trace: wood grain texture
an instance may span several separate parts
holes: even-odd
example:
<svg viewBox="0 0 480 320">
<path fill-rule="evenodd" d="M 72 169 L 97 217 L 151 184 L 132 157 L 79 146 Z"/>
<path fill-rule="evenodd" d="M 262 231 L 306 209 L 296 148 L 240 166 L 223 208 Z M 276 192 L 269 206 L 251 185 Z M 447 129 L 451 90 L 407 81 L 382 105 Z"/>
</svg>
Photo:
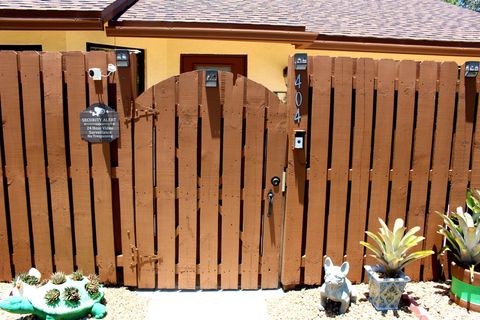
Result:
<svg viewBox="0 0 480 320">
<path fill-rule="evenodd" d="M 330 257 L 333 263 L 337 265 L 343 263 L 345 238 L 345 230 L 347 211 L 348 177 L 350 149 L 350 134 L 351 124 L 353 60 L 350 58 L 335 58 L 334 70 L 335 77 L 334 82 L 335 91 L 334 96 L 332 143 L 331 166 L 331 183 L 328 218 L 328 224 L 326 246 L 326 255 Z"/>
<path fill-rule="evenodd" d="M 118 161 L 117 174 L 119 189 L 120 218 L 121 232 L 122 253 L 124 257 L 123 274 L 123 281 L 124 285 L 133 287 L 137 286 L 137 265 L 135 264 L 136 254 L 136 243 L 135 226 L 134 203 L 133 172 L 133 142 L 132 138 L 134 122 L 131 118 L 133 114 L 134 99 L 136 95 L 136 58 L 134 54 L 130 54 L 130 68 L 122 67 L 110 77 L 110 82 L 116 87 L 116 111 L 118 112 L 120 129 L 120 136 L 117 142 Z M 115 64 L 115 54 L 111 51 L 108 55 L 109 63 Z"/>
<path fill-rule="evenodd" d="M 95 265 L 91 203 L 89 156 L 88 143 L 81 139 L 80 132 L 80 112 L 85 109 L 86 94 L 85 57 L 83 53 L 79 52 L 71 52 L 64 55 L 65 71 L 65 81 L 67 88 L 68 110 L 68 120 L 70 151 L 70 173 L 72 181 L 72 194 L 75 232 L 76 262 L 77 267 L 87 274 L 95 272 Z"/>
<path fill-rule="evenodd" d="M 176 237 L 175 206 L 175 145 L 176 123 L 175 119 L 176 113 L 176 100 L 177 78 L 172 77 L 155 86 L 154 88 L 156 109 L 158 112 L 156 119 L 156 170 L 157 192 L 157 241 L 159 262 L 157 267 L 158 281 L 158 288 L 174 289 L 176 285 L 175 280 L 175 257 L 176 253 L 175 242 Z"/>
<path fill-rule="evenodd" d="M 358 243 L 366 238 L 364 232 L 366 223 L 368 208 L 369 183 L 371 150 L 372 146 L 373 104 L 374 86 L 375 66 L 373 59 L 358 59 L 356 65 L 356 79 L 355 114 L 353 136 L 352 163 L 352 176 L 349 219 L 347 239 L 347 258 L 350 264 L 349 279 L 354 282 L 360 283 L 362 280 L 364 248 Z"/>
<path fill-rule="evenodd" d="M 178 129 L 178 168 L 179 190 L 179 230 L 178 287 L 181 289 L 196 289 L 197 233 L 197 144 L 198 110 L 198 72 L 190 72 L 179 75 L 179 82 Z"/>
<path fill-rule="evenodd" d="M 241 183 L 242 157 L 242 138 L 243 132 L 242 123 L 243 117 L 244 95 L 245 84 L 246 78 L 239 76 L 233 85 L 233 74 L 229 73 L 221 73 L 221 78 L 220 85 L 224 92 L 224 109 L 223 116 L 224 120 L 223 143 L 222 196 L 222 223 L 221 252 L 221 285 L 222 289 L 238 289 L 239 282 L 239 259 L 240 227 Z"/>
<path fill-rule="evenodd" d="M 7 189 L 9 200 L 9 206 L 13 252 L 14 273 L 27 272 L 32 264 L 29 231 L 29 226 L 24 169 L 24 157 L 22 143 L 22 133 L 19 85 L 17 59 L 17 54 L 14 52 L 5 51 L 0 53 L 0 96 L 2 108 L 3 134 L 3 147 L 5 154 L 4 172 L 7 178 Z"/>
<path fill-rule="evenodd" d="M 282 185 L 275 186 L 271 183 L 271 179 L 276 176 L 282 179 L 284 168 L 286 164 L 287 130 L 286 105 L 280 101 L 275 94 L 268 92 L 267 117 L 267 130 L 266 163 L 266 187 L 264 190 L 264 205 L 262 245 L 262 254 L 261 285 L 262 289 L 269 288 L 278 288 L 279 280 L 279 273 L 281 229 L 283 218 L 284 199 L 282 189 Z M 270 215 L 269 214 L 269 205 L 268 194 L 271 189 L 274 195 Z"/>
<path fill-rule="evenodd" d="M 110 145 L 106 143 L 91 144 L 92 172 L 93 184 L 94 211 L 96 231 L 97 257 L 97 263 L 100 279 L 103 282 L 115 284 L 117 282 L 114 244 L 113 225 L 112 191 L 110 149 Z M 107 79 L 103 77 L 101 81 L 93 81 L 89 76 L 88 83 L 90 104 L 99 103 L 103 103 L 108 104 Z M 107 56 L 105 52 L 96 51 L 98 52 L 90 52 L 86 54 L 86 68 L 98 67 L 106 74 L 107 64 Z"/>
<path fill-rule="evenodd" d="M 241 285 L 242 289 L 258 289 L 260 231 L 262 198 L 262 189 L 264 142 L 265 118 L 266 96 L 266 89 L 253 81 L 249 80 L 246 83 L 246 97 L 245 158 L 244 181 L 243 196 L 244 194 L 243 221 L 242 253 L 241 270 Z"/>
<path fill-rule="evenodd" d="M 62 57 L 60 53 L 51 52 L 42 54 L 42 63 L 44 90 L 45 112 L 46 142 L 48 161 L 48 166 L 54 237 L 55 249 L 55 263 L 56 269 L 66 273 L 72 273 L 74 268 L 73 253 L 73 240 L 70 211 L 66 157 L 63 99 L 62 76 Z"/>
<path fill-rule="evenodd" d="M 415 140 L 413 148 L 413 162 L 412 167 L 413 171 L 412 184 L 412 189 L 410 197 L 410 204 L 408 212 L 408 229 L 419 226 L 420 230 L 417 235 L 423 235 L 427 208 L 428 184 L 428 176 L 430 172 L 430 163 L 433 139 L 433 127 L 435 119 L 435 103 L 437 76 L 437 62 L 425 61 L 420 64 L 420 72 L 418 94 L 417 119 L 415 127 Z M 421 261 L 416 261 L 406 267 L 405 271 L 413 280 L 420 281 L 420 271 Z M 421 248 L 421 245 L 415 249 Z"/>
<path fill-rule="evenodd" d="M 414 61 L 404 60 L 399 63 L 398 68 L 398 89 L 395 130 L 394 136 L 393 163 L 392 167 L 393 171 L 392 176 L 392 185 L 390 193 L 390 209 L 388 215 L 389 226 L 393 227 L 395 219 L 400 218 L 405 221 L 408 201 L 410 167 L 412 147 L 415 104 L 415 86 L 417 65 Z"/>
<path fill-rule="evenodd" d="M 323 279 L 322 274 L 323 262 L 324 232 L 325 228 L 327 183 L 330 125 L 331 73 L 333 61 L 331 57 L 323 57 L 319 56 L 313 58 L 311 69 L 312 103 L 312 108 L 310 116 L 311 120 L 310 147 L 310 156 L 309 199 L 306 234 L 305 260 L 305 284 L 311 285 L 320 284 Z"/>
<path fill-rule="evenodd" d="M 286 175 L 286 182 L 288 191 L 286 193 L 286 203 L 284 225 L 284 239 L 282 251 L 282 265 L 281 282 L 284 287 L 288 287 L 300 283 L 300 273 L 302 253 L 302 238 L 298 236 L 303 233 L 303 222 L 305 193 L 306 171 L 306 149 L 298 150 L 293 149 L 294 143 L 294 130 L 307 130 L 308 120 L 308 112 L 307 107 L 309 102 L 308 91 L 309 84 L 308 71 L 301 72 L 302 77 L 303 107 L 301 110 L 301 123 L 294 123 L 293 119 L 297 109 L 295 102 L 295 73 L 293 61 L 293 57 L 290 57 L 288 63 L 288 84 L 287 88 L 288 92 L 287 111 L 288 140 L 287 144 L 288 154 L 288 159 Z"/>
<path fill-rule="evenodd" d="M 220 151 L 221 127 L 221 116 L 220 93 L 219 87 L 213 88 L 205 88 L 205 71 L 199 72 L 200 82 L 199 89 L 201 93 L 200 112 L 202 120 L 201 137 L 201 157 L 200 209 L 200 244 L 200 287 L 206 289 L 217 289 L 218 265 L 218 233 L 219 199 Z"/>
<path fill-rule="evenodd" d="M 424 245 L 424 249 L 434 250 L 435 254 L 424 260 L 424 267 L 423 280 L 430 280 L 437 279 L 441 272 L 439 263 L 436 257 L 441 248 L 443 237 L 437 233 L 439 225 L 443 224 L 442 219 L 436 212 L 445 212 L 446 207 L 450 162 L 450 157 L 452 146 L 452 137 L 454 121 L 456 86 L 458 71 L 457 64 L 452 62 L 445 62 L 440 65 L 438 99 L 438 103 L 435 122 L 435 127 L 431 178 L 430 197 L 428 211 Z"/>
<path fill-rule="evenodd" d="M 40 55 L 36 52 L 23 52 L 19 54 L 19 65 L 22 88 L 22 94 L 24 121 L 25 147 L 26 153 L 28 182 L 30 206 L 34 251 L 34 266 L 43 274 L 48 274 L 53 272 L 53 268 L 50 232 L 48 202 L 46 179 L 46 170 L 43 135 L 44 131 L 42 119 L 43 115 L 41 95 L 40 66 Z"/>
<path fill-rule="evenodd" d="M 153 258 L 154 250 L 154 222 L 153 207 L 154 203 L 153 182 L 153 129 L 154 115 L 143 112 L 153 107 L 154 100 L 154 92 L 152 87 L 140 95 L 135 101 L 135 116 L 134 143 L 134 150 L 135 160 L 134 164 L 135 178 L 134 182 L 135 194 L 136 237 L 138 252 L 138 288 L 153 288 L 156 286 L 155 281 L 155 266 L 156 262 Z"/>
</svg>

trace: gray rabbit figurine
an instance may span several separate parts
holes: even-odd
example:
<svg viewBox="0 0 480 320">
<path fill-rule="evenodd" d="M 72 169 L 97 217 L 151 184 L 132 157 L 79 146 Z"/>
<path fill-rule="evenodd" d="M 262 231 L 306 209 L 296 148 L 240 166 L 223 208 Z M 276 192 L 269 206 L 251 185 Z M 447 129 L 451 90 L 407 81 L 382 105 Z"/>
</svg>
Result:
<svg viewBox="0 0 480 320">
<path fill-rule="evenodd" d="M 322 311 L 326 309 L 327 299 L 341 303 L 340 314 L 345 313 L 350 305 L 350 302 L 356 302 L 356 293 L 350 281 L 346 277 L 349 270 L 349 262 L 344 262 L 340 267 L 334 266 L 330 258 L 327 257 L 324 264 L 325 274 L 324 278 L 326 282 L 320 287 L 321 301 L 319 308 Z"/>
</svg>

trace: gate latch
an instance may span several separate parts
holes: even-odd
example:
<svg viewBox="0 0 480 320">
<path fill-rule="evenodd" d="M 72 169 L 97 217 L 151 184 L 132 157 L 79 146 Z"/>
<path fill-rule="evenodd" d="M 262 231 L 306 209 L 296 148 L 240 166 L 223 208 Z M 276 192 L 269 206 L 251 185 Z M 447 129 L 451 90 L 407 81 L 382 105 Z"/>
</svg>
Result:
<svg viewBox="0 0 480 320">
<path fill-rule="evenodd" d="M 271 214 L 273 207 L 273 202 L 274 194 L 272 190 L 270 190 L 268 194 L 268 199 L 269 203 L 268 206 L 268 211 L 267 216 L 270 217 L 271 215 Z"/>
</svg>

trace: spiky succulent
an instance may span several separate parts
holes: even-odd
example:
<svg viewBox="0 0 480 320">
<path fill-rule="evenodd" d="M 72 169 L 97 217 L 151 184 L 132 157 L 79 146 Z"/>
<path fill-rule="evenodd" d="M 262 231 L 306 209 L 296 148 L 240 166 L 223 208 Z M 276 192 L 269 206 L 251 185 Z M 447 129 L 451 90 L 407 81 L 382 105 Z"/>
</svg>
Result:
<svg viewBox="0 0 480 320">
<path fill-rule="evenodd" d="M 85 288 L 89 295 L 93 298 L 95 298 L 99 293 L 99 289 L 100 285 L 99 282 L 89 282 L 85 284 Z"/>
<path fill-rule="evenodd" d="M 71 276 L 71 279 L 75 281 L 79 281 L 83 280 L 84 277 L 82 272 L 80 270 L 76 270 L 78 271 L 73 272 Z"/>
<path fill-rule="evenodd" d="M 57 289 L 51 289 L 46 292 L 44 298 L 46 302 L 46 303 L 51 305 L 55 304 L 59 301 L 60 295 L 60 291 Z"/>
<path fill-rule="evenodd" d="M 405 266 L 419 259 L 424 258 L 434 253 L 433 251 L 429 250 L 419 251 L 408 254 L 408 251 L 411 249 L 424 239 L 424 237 L 415 235 L 420 229 L 420 227 L 415 227 L 406 232 L 406 228 L 402 219 L 399 218 L 395 220 L 393 231 L 389 229 L 383 220 L 379 219 L 381 226 L 378 235 L 367 230 L 366 233 L 378 246 L 362 241 L 359 242 L 368 249 L 374 253 L 371 256 L 377 260 L 385 270 L 385 275 L 388 277 L 398 277 L 399 274 Z"/>
<path fill-rule="evenodd" d="M 20 273 L 18 277 L 21 281 L 29 285 L 34 286 L 38 284 L 39 283 L 39 279 L 36 277 L 32 275 L 26 274 L 28 273 Z"/>
<path fill-rule="evenodd" d="M 77 288 L 73 287 L 67 287 L 64 289 L 63 296 L 64 300 L 69 303 L 72 304 L 77 304 L 80 300 L 80 294 Z"/>
<path fill-rule="evenodd" d="M 88 281 L 98 283 L 100 283 L 99 278 L 96 274 L 89 274 L 87 277 Z"/>
<path fill-rule="evenodd" d="M 41 287 L 47 284 L 49 280 L 48 279 L 44 279 L 40 281 L 37 285 L 37 287 Z"/>
<path fill-rule="evenodd" d="M 472 218 L 475 224 L 480 223 L 480 199 L 479 201 L 480 195 L 480 190 L 468 190 L 467 193 L 466 203 L 468 207 L 471 211 Z"/>
<path fill-rule="evenodd" d="M 458 207 L 456 212 L 452 212 L 450 216 L 446 214 L 439 213 L 443 220 L 446 226 L 438 226 L 441 228 L 438 232 L 446 237 L 448 243 L 444 250 L 450 250 L 460 264 L 464 267 L 469 268 L 472 274 L 476 266 L 480 264 L 480 221 L 478 218 L 475 222 L 475 212 L 473 215 L 464 211 L 462 207 Z"/>
<path fill-rule="evenodd" d="M 62 284 L 66 282 L 66 275 L 62 272 L 54 272 L 56 273 L 52 274 L 51 279 L 50 279 L 53 284 L 58 285 Z"/>
</svg>

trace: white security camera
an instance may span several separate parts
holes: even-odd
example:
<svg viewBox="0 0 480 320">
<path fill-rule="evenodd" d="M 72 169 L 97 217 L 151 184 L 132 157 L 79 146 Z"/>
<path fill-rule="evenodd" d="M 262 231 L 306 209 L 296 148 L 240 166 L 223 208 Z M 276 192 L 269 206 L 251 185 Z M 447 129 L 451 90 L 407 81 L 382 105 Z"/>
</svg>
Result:
<svg viewBox="0 0 480 320">
<path fill-rule="evenodd" d="M 90 68 L 88 71 L 88 76 L 94 80 L 102 80 L 102 76 L 101 69 L 99 68 Z"/>
</svg>

